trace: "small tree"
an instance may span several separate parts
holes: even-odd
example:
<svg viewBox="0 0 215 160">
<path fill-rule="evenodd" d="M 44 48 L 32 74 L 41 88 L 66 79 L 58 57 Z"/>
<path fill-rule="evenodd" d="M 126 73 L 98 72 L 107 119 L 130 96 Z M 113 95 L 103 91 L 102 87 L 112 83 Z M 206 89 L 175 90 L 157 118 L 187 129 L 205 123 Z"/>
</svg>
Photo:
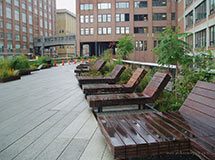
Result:
<svg viewBox="0 0 215 160">
<path fill-rule="evenodd" d="M 191 62 L 192 59 L 191 58 L 187 53 L 189 53 L 191 50 L 189 44 L 188 44 L 181 39 L 187 36 L 187 34 L 178 34 L 171 28 L 167 28 L 165 31 L 160 34 L 159 39 L 160 42 L 156 48 L 154 48 L 154 51 L 158 58 L 158 63 L 162 64 L 163 65 L 176 65 L 176 74 L 180 73 L 179 72 L 179 65 L 181 64 L 185 64 Z"/>
<path fill-rule="evenodd" d="M 120 39 L 119 40 L 118 44 L 117 45 L 117 56 L 123 59 L 126 59 L 129 54 L 133 52 L 134 48 L 134 42 L 132 37 L 128 35 L 125 36 Z"/>
</svg>

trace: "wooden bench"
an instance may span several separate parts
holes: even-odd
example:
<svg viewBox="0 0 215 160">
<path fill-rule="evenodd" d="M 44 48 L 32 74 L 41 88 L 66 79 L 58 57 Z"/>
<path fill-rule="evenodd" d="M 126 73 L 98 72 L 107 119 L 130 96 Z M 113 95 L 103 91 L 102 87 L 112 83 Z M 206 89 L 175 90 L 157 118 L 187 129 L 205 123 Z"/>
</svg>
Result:
<svg viewBox="0 0 215 160">
<path fill-rule="evenodd" d="M 209 160 L 215 160 L 215 84 L 203 82 L 199 81 L 191 92 L 178 112 L 169 112 L 165 113 L 157 112 L 149 112 L 140 114 L 110 115 L 102 115 L 98 116 L 98 123 L 109 147 L 115 158 L 124 159 L 138 157 L 143 157 L 169 154 L 173 155 L 180 154 L 194 154 L 202 159 Z"/>
<path fill-rule="evenodd" d="M 166 86 L 171 78 L 169 74 L 167 73 L 161 73 L 157 72 L 153 77 L 142 93 L 133 93 L 117 94 L 97 95 L 93 95 L 87 96 L 87 99 L 89 103 L 89 106 L 93 108 L 94 109 L 98 108 L 98 112 L 102 112 L 103 107 L 107 106 L 122 105 L 139 105 L 139 106 L 143 105 L 147 103 L 152 103 L 155 101 Z"/>
<path fill-rule="evenodd" d="M 136 70 L 131 77 L 127 83 L 128 84 L 95 84 L 83 85 L 82 88 L 86 96 L 87 95 L 92 95 L 108 93 L 129 93 L 134 92 L 135 88 L 138 86 L 142 79 L 146 74 L 147 73 L 146 70 L 145 70 L 141 68 L 137 68 Z"/>
<path fill-rule="evenodd" d="M 126 68 L 122 65 L 116 65 L 112 72 L 111 72 L 110 76 L 104 77 L 100 76 L 98 77 L 82 76 L 76 76 L 77 80 L 79 81 L 79 85 L 82 86 L 84 84 L 91 84 L 104 83 L 113 84 L 117 82 L 119 80 L 120 76 L 125 69 Z"/>
<path fill-rule="evenodd" d="M 77 66 L 77 67 L 74 72 L 75 72 L 75 73 L 80 75 L 81 73 L 85 73 L 91 71 L 89 70 L 94 70 L 99 71 L 105 66 L 106 62 L 103 60 L 97 60 L 93 66 L 91 68 L 90 66 L 86 67 L 87 66 L 82 64 L 81 66 Z"/>
</svg>

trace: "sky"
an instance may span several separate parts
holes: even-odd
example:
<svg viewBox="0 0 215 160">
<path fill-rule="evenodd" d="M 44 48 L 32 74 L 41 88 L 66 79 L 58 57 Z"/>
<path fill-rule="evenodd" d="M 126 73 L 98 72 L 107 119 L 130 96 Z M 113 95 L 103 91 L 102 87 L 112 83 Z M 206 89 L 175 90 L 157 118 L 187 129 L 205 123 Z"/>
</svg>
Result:
<svg viewBox="0 0 215 160">
<path fill-rule="evenodd" d="M 57 9 L 67 9 L 72 12 L 75 13 L 77 12 L 75 10 L 76 6 L 75 4 L 76 0 L 75 0 L 57 0 Z"/>
</svg>

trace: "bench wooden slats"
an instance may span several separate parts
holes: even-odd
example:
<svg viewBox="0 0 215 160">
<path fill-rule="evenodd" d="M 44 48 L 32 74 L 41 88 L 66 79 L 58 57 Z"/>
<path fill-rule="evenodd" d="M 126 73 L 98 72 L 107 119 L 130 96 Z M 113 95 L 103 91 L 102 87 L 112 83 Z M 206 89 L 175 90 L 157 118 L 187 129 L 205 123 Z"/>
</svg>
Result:
<svg viewBox="0 0 215 160">
<path fill-rule="evenodd" d="M 215 84 L 202 82 L 198 82 L 183 104 L 179 112 L 168 112 L 164 113 L 156 112 L 149 112 L 140 114 L 122 115 L 117 116 L 117 115 L 108 116 L 107 121 L 114 120 L 114 125 L 119 127 L 124 130 L 121 135 L 125 135 L 129 138 L 136 143 L 136 150 L 132 143 L 133 148 L 129 148 L 131 146 L 124 144 L 120 151 L 120 156 L 117 152 L 113 152 L 115 158 L 120 158 L 125 158 L 124 159 L 133 157 L 149 156 L 165 154 L 190 153 L 194 153 L 203 158 L 207 160 L 215 160 L 215 117 L 213 113 L 215 109 L 213 103 L 212 103 L 215 98 Z M 100 123 L 100 118 L 104 119 L 106 116 L 101 114 L 98 118 L 98 122 Z M 110 149 L 115 147 L 109 142 Z M 104 128 L 102 124 L 100 124 L 100 128 Z M 106 136 L 106 139 L 109 139 L 109 136 Z"/>
<path fill-rule="evenodd" d="M 134 118 L 133 120 L 131 116 L 122 116 L 127 123 L 129 124 L 132 129 L 133 130 L 134 130 L 148 143 L 153 143 L 161 141 L 161 139 L 160 141 L 157 137 L 153 137 L 148 131 L 144 129 L 144 127 L 140 126 L 142 125 L 137 122 L 137 120 L 136 122 Z"/>
<path fill-rule="evenodd" d="M 199 103 L 204 104 L 212 108 L 215 108 L 215 100 L 212 99 L 207 97 L 203 97 L 203 96 L 192 93 L 191 93 L 189 97 L 189 99 L 190 99 Z"/>
</svg>

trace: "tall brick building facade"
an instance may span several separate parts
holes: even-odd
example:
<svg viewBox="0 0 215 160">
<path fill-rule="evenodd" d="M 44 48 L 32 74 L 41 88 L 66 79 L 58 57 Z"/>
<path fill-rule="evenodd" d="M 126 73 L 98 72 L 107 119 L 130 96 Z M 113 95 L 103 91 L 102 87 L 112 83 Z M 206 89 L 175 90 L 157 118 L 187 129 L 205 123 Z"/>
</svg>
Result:
<svg viewBox="0 0 215 160">
<path fill-rule="evenodd" d="M 192 45 L 194 50 L 199 49 L 205 48 L 208 49 L 215 49 L 215 0 L 178 0 L 178 24 L 181 28 L 181 32 L 186 32 L 193 33 L 188 37 L 187 38 L 187 42 L 191 45 Z"/>
<path fill-rule="evenodd" d="M 89 55 L 98 55 L 102 54 L 104 50 L 111 47 L 115 47 L 116 42 L 123 36 L 127 34 L 131 35 L 135 42 L 135 49 L 134 53 L 130 57 L 130 59 L 138 61 L 151 62 L 155 62 L 156 60 L 152 50 L 157 43 L 157 37 L 158 33 L 162 31 L 168 26 L 176 27 L 177 18 L 176 15 L 177 6 L 177 2 L 174 0 L 150 0 L 152 1 L 144 0 L 76 0 L 77 18 L 77 51 L 78 55 L 83 55 L 84 46 L 87 45 L 89 46 Z"/>
<path fill-rule="evenodd" d="M 51 36 L 55 34 L 55 30 L 56 8 L 56 0 L 0 0 L 0 54 L 9 54 L 24 53 L 33 52 L 33 37 L 46 36 Z"/>
</svg>

